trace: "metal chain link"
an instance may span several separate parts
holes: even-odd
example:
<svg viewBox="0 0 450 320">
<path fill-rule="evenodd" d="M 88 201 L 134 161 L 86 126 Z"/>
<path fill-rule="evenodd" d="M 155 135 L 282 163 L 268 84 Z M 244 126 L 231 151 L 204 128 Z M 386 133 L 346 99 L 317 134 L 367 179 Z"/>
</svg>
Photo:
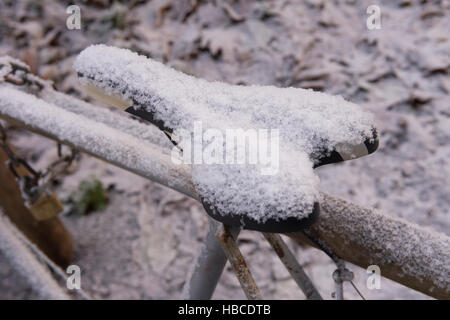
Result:
<svg viewBox="0 0 450 320">
<path fill-rule="evenodd" d="M 44 80 L 30 73 L 30 69 L 28 65 L 21 61 L 17 59 L 13 58 L 9 56 L 0 57 L 0 82 L 7 82 L 14 85 L 19 86 L 26 85 L 32 89 L 36 89 L 41 90 L 45 87 L 52 86 L 52 82 Z"/>
<path fill-rule="evenodd" d="M 18 181 L 22 194 L 26 201 L 31 202 L 35 201 L 43 192 L 51 187 L 51 183 L 58 177 L 65 173 L 79 155 L 79 151 L 72 149 L 69 155 L 62 155 L 62 145 L 58 143 L 58 159 L 48 165 L 44 171 L 37 171 L 24 159 L 11 150 L 6 141 L 7 139 L 6 129 L 0 124 L 0 148 L 4 150 L 8 157 L 9 161 L 8 167 Z M 23 176 L 19 175 L 16 168 L 22 165 L 28 170 L 29 174 Z"/>
</svg>

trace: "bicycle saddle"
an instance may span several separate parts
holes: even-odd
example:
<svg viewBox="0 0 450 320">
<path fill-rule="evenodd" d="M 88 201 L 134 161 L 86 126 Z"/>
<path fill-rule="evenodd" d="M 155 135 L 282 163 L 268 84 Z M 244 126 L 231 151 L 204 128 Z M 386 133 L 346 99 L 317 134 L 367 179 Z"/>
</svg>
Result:
<svg viewBox="0 0 450 320">
<path fill-rule="evenodd" d="M 355 104 L 346 101 L 341 97 L 298 88 L 279 88 L 271 86 L 240 86 L 217 82 L 210 82 L 181 73 L 158 62 L 127 50 L 100 45 L 89 47 L 80 53 L 73 65 L 81 82 L 91 95 L 103 101 L 149 121 L 164 131 L 183 152 L 183 157 L 194 148 L 194 156 L 185 158 L 192 166 L 192 180 L 208 214 L 217 220 L 230 225 L 239 225 L 246 229 L 268 232 L 293 232 L 310 225 L 317 219 L 320 210 L 319 179 L 313 172 L 313 168 L 326 164 L 357 158 L 374 152 L 379 145 L 372 115 Z M 228 138 L 227 134 L 232 131 L 246 134 L 243 139 L 249 142 L 256 132 L 256 149 L 248 145 L 241 149 L 234 143 L 239 137 Z M 248 161 L 256 153 L 257 160 L 270 153 L 276 161 Z M 195 145 L 195 141 L 200 142 L 200 150 Z M 196 147 L 201 156 L 195 156 Z"/>
</svg>

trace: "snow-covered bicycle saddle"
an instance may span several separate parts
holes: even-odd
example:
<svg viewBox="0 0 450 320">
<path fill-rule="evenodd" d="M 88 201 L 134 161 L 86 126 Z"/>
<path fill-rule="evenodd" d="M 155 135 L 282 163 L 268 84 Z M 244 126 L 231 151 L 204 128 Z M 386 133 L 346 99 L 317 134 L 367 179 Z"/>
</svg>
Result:
<svg viewBox="0 0 450 320">
<path fill-rule="evenodd" d="M 153 60 L 128 50 L 94 44 L 81 52 L 73 65 L 82 84 L 92 96 L 151 122 L 169 135 L 183 152 L 184 159 L 192 165 L 192 180 L 208 214 L 217 220 L 230 225 L 239 225 L 246 229 L 268 232 L 293 232 L 310 225 L 317 219 L 320 209 L 319 179 L 314 173 L 313 168 L 323 165 L 357 158 L 374 152 L 379 145 L 372 115 L 358 105 L 346 101 L 341 97 L 298 88 L 279 88 L 271 86 L 240 86 L 217 82 L 210 82 L 179 72 Z M 240 149 L 237 137 L 228 134 L 239 132 L 248 144 Z M 253 146 L 249 141 L 258 141 Z M 194 153 L 186 157 L 187 151 Z"/>
</svg>

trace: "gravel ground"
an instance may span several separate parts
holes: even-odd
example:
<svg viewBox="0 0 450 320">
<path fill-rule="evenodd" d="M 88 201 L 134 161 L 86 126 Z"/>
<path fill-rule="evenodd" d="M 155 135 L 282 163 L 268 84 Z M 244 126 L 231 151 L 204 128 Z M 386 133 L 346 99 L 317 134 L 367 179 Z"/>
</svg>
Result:
<svg viewBox="0 0 450 320">
<path fill-rule="evenodd" d="M 81 4 L 82 30 L 68 30 L 65 25 L 67 1 L 1 1 L 0 6 L 0 55 L 8 54 L 26 61 L 38 75 L 54 81 L 57 90 L 88 99 L 79 86 L 71 66 L 76 54 L 90 44 L 103 43 L 130 48 L 198 77 L 238 84 L 266 84 L 310 88 L 343 96 L 370 109 L 377 116 L 381 145 L 377 153 L 361 159 L 318 169 L 323 190 L 362 205 L 370 206 L 449 235 L 450 180 L 450 77 L 449 5 L 447 1 L 264 1 L 138 1 L 129 9 L 125 2 L 97 1 L 89 5 Z M 106 185 L 114 185 L 107 209 L 86 216 L 72 215 L 62 217 L 75 240 L 75 263 L 82 268 L 82 287 L 95 298 L 114 299 L 173 299 L 179 297 L 188 270 L 206 232 L 206 216 L 198 203 L 164 187 L 83 155 L 75 172 L 65 178 L 56 190 L 61 197 L 76 189 L 82 179 L 94 175 Z M 262 236 L 253 232 L 243 232 L 238 241 L 265 298 L 304 299 Z M 324 254 L 314 249 L 294 246 L 287 240 L 325 298 L 331 298 L 333 265 Z M 22 155 L 32 158 L 36 167 L 43 168 L 57 155 L 54 142 L 16 129 L 11 132 L 14 144 Z M 355 282 L 367 299 L 424 299 L 423 295 L 385 279 L 380 290 L 367 290 L 365 270 L 351 265 L 356 277 Z M 14 271 L 0 254 L 0 299 L 38 298 Z M 213 298 L 246 298 L 228 265 Z M 381 7 L 381 30 L 368 30 L 366 9 L 372 3 Z M 359 299 L 354 290 L 349 286 L 345 292 L 348 299 Z"/>
</svg>

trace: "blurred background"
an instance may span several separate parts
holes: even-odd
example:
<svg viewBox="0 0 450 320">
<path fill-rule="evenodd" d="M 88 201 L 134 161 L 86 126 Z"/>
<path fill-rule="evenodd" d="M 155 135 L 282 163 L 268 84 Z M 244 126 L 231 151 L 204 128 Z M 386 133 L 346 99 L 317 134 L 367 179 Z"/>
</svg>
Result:
<svg viewBox="0 0 450 320">
<path fill-rule="evenodd" d="M 340 95 L 371 110 L 377 118 L 381 146 L 375 154 L 358 160 L 319 168 L 322 190 L 365 206 L 374 207 L 417 224 L 450 235 L 450 76 L 450 5 L 448 1 L 357 1 L 293 0 L 254 1 L 234 0 L 74 1 L 14 1 L 0 0 L 0 55 L 9 55 L 25 61 L 38 76 L 53 81 L 56 90 L 91 101 L 81 89 L 72 65 L 77 54 L 91 44 L 101 43 L 130 49 L 197 77 L 231 83 L 302 87 Z M 54 190 L 66 205 L 61 217 L 74 239 L 75 253 L 74 262 L 82 269 L 82 288 L 94 297 L 101 299 L 174 299 L 179 297 L 186 275 L 206 233 L 207 218 L 200 204 L 176 192 L 82 154 L 72 171 L 54 183 Z M 261 234 L 243 231 L 239 239 L 239 245 L 265 298 L 282 299 L 305 299 Z M 58 156 L 55 142 L 8 124 L 10 141 L 21 155 L 37 168 L 44 168 Z M 324 297 L 330 299 L 335 286 L 331 276 L 336 266 L 321 252 L 311 248 L 301 248 L 286 240 Z M 355 284 L 367 299 L 422 299 L 426 296 L 383 278 L 380 290 L 367 290 L 366 271 L 350 264 L 355 276 Z M 0 254 L 0 299 L 29 299 L 38 297 Z M 214 295 L 216 299 L 245 299 L 235 276 L 228 265 Z M 66 9 L 73 3 L 81 8 L 81 29 L 68 30 Z M 377 4 L 381 13 L 381 29 L 369 29 L 367 7 Z M 354 289 L 349 285 L 344 292 L 347 299 L 360 299 Z"/>
</svg>

